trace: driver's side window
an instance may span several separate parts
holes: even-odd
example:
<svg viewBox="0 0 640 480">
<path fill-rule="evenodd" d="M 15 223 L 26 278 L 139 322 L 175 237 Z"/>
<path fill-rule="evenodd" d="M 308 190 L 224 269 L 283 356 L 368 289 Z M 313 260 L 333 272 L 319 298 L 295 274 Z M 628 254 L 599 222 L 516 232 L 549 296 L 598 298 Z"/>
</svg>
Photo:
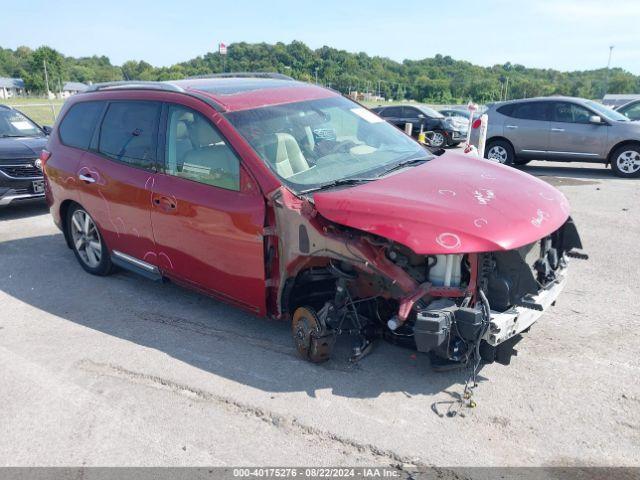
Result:
<svg viewBox="0 0 640 480">
<path fill-rule="evenodd" d="M 212 124 L 201 114 L 189 108 L 179 105 L 170 105 L 168 109 L 165 166 L 165 173 L 197 182 L 232 190 L 239 190 L 240 177 L 239 168 L 239 161 L 235 154 Z"/>
<path fill-rule="evenodd" d="M 553 109 L 553 115 L 552 120 L 556 122 L 573 123 L 588 124 L 590 115 L 592 115 L 590 111 L 583 107 L 572 103 L 564 102 L 555 102 Z"/>
</svg>

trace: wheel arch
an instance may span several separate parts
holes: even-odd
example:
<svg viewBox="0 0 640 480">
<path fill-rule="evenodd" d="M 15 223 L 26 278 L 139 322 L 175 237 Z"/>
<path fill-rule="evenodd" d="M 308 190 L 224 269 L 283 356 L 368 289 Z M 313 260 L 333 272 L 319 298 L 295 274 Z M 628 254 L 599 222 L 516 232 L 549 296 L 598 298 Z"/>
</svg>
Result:
<svg viewBox="0 0 640 480">
<path fill-rule="evenodd" d="M 503 141 L 509 144 L 514 151 L 515 153 L 515 148 L 514 144 L 510 140 L 503 136 L 496 135 L 487 139 L 485 143 L 487 146 L 492 142 L 499 141 Z"/>
<path fill-rule="evenodd" d="M 636 140 L 625 140 L 616 144 L 610 149 L 606 159 L 605 165 L 608 167 L 611 165 L 614 152 L 620 148 L 625 146 L 629 146 L 631 145 L 640 148 L 640 141 Z"/>
<path fill-rule="evenodd" d="M 68 229 L 67 220 L 69 209 L 75 205 L 82 206 L 77 202 L 71 199 L 67 199 L 62 202 L 59 209 L 60 217 L 61 224 L 64 237 L 68 247 L 72 250 L 73 245 L 68 233 Z"/>
</svg>

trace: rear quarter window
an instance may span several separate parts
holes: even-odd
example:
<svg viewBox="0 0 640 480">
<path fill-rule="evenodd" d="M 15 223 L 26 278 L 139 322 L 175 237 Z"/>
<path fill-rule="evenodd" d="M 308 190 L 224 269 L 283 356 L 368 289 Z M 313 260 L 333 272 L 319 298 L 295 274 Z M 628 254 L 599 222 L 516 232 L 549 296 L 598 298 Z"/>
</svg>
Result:
<svg viewBox="0 0 640 480">
<path fill-rule="evenodd" d="M 98 120 L 104 106 L 104 102 L 82 102 L 72 106 L 63 119 L 59 128 L 59 134 L 61 142 L 65 145 L 82 149 L 88 149 Z"/>
</svg>

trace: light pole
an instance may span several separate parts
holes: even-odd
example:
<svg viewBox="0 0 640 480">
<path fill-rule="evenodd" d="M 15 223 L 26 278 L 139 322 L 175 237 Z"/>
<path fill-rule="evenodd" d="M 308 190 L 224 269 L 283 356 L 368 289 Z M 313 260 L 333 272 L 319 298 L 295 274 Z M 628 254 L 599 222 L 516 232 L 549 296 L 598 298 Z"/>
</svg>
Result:
<svg viewBox="0 0 640 480">
<path fill-rule="evenodd" d="M 609 77 L 611 60 L 612 56 L 612 52 L 614 48 L 614 45 L 610 45 L 612 46 L 609 46 L 609 54 L 605 79 L 605 84 L 603 97 L 607 94 L 608 88 Z"/>
</svg>

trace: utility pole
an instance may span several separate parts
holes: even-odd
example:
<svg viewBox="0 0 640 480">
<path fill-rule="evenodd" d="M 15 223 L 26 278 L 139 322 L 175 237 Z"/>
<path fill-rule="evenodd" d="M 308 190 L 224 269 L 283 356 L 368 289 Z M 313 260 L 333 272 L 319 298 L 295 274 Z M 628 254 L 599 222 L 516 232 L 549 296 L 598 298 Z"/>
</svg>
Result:
<svg viewBox="0 0 640 480">
<path fill-rule="evenodd" d="M 47 67 L 46 63 L 46 59 L 43 59 L 44 72 L 45 76 L 45 84 L 47 99 L 49 101 L 51 108 L 53 121 L 55 121 L 56 115 L 55 107 L 54 106 L 49 96 L 49 85 Z"/>
<path fill-rule="evenodd" d="M 506 78 L 505 89 L 505 102 L 508 98 L 508 89 L 509 77 Z"/>
<path fill-rule="evenodd" d="M 317 86 L 318 83 L 318 69 L 316 66 L 315 71 L 315 82 Z"/>
<path fill-rule="evenodd" d="M 605 84 L 603 97 L 607 94 L 608 88 L 610 69 L 611 60 L 612 56 L 612 52 L 614 48 L 614 45 L 610 45 L 612 46 L 609 46 L 609 54 L 608 58 L 606 74 L 605 79 Z"/>
<path fill-rule="evenodd" d="M 46 59 L 43 59 L 44 71 L 45 78 L 45 82 L 47 98 L 49 97 L 49 89 L 48 74 L 47 70 Z"/>
</svg>

